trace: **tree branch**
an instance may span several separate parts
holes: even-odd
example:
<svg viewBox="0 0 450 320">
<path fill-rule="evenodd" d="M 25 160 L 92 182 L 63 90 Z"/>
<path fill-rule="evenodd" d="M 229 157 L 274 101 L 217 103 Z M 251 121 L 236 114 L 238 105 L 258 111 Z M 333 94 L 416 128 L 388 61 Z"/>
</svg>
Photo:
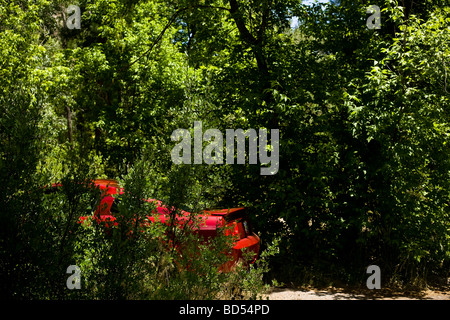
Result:
<svg viewBox="0 0 450 320">
<path fill-rule="evenodd" d="M 189 10 L 189 9 L 202 8 L 218 9 L 222 10 L 231 11 L 229 8 L 217 6 L 203 5 L 194 5 L 192 6 L 186 7 L 178 9 L 176 11 L 170 18 L 168 22 L 155 40 L 154 40 L 149 49 L 142 54 L 132 62 L 125 66 L 120 69 L 120 71 L 122 71 L 129 68 L 138 61 L 142 58 L 150 53 L 158 42 L 161 40 L 167 30 L 175 20 L 180 13 Z"/>
<path fill-rule="evenodd" d="M 244 22 L 242 17 L 239 12 L 239 8 L 238 4 L 236 0 L 231 0 L 229 1 L 230 5 L 230 9 L 229 11 L 235 21 L 237 27 L 243 40 L 252 45 L 256 45 L 258 41 L 257 40 L 248 30 Z"/>
<path fill-rule="evenodd" d="M 257 62 L 258 68 L 265 76 L 268 72 L 267 64 L 265 60 L 261 45 L 264 36 L 264 32 L 266 21 L 265 15 L 267 11 L 265 10 L 263 14 L 263 19 L 261 27 L 258 34 L 258 38 L 256 38 L 249 32 L 239 11 L 239 6 L 236 0 L 229 0 L 230 5 L 230 9 L 229 11 L 233 18 L 239 31 L 242 38 L 245 42 L 251 46 Z"/>
</svg>

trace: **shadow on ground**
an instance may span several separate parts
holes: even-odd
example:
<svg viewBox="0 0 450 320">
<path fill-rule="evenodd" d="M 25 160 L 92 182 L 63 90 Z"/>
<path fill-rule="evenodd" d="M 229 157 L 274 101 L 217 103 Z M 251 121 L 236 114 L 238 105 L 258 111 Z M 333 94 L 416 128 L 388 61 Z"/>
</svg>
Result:
<svg viewBox="0 0 450 320">
<path fill-rule="evenodd" d="M 450 286 L 429 288 L 425 290 L 418 290 L 402 291 L 385 288 L 372 290 L 359 288 L 338 288 L 334 287 L 320 288 L 290 288 L 286 287 L 282 288 L 274 288 L 265 296 L 272 300 L 450 300 Z"/>
</svg>

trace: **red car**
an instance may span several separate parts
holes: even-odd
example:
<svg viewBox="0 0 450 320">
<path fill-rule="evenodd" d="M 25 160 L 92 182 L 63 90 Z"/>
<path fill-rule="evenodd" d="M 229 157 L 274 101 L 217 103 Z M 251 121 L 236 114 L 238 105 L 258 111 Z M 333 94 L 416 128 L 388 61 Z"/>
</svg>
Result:
<svg viewBox="0 0 450 320">
<path fill-rule="evenodd" d="M 197 229 L 198 235 L 206 238 L 215 236 L 218 227 L 229 225 L 232 229 L 232 234 L 237 236 L 237 240 L 231 250 L 232 259 L 220 268 L 223 271 L 230 271 L 238 261 L 242 260 L 242 250 L 247 248 L 247 252 L 254 252 L 253 258 L 247 263 L 254 263 L 258 257 L 260 242 L 260 238 L 253 232 L 249 221 L 246 215 L 246 209 L 242 207 L 241 208 L 219 209 L 207 209 L 197 214 L 202 221 Z M 102 196 L 101 201 L 94 213 L 94 217 L 103 221 L 109 221 L 114 224 L 116 219 L 113 213 L 118 212 L 115 195 L 124 193 L 124 189 L 120 187 L 115 180 L 95 180 L 94 183 L 102 192 Z M 169 216 L 169 211 L 167 207 L 163 205 L 161 201 L 153 199 L 146 200 L 155 203 L 157 211 L 157 215 L 162 223 L 168 222 Z M 181 210 L 181 213 L 176 216 L 179 221 L 187 220 L 190 214 L 189 212 Z M 147 217 L 151 222 L 155 222 L 154 213 Z M 84 220 L 88 217 L 81 217 L 80 220 Z"/>
</svg>

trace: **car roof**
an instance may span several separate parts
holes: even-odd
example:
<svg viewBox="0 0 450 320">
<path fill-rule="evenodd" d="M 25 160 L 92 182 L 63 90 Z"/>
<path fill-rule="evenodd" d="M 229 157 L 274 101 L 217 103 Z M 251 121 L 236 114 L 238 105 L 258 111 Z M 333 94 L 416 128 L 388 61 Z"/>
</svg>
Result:
<svg viewBox="0 0 450 320">
<path fill-rule="evenodd" d="M 94 184 L 106 187 L 107 186 L 109 186 L 115 188 L 120 188 L 119 184 L 116 180 L 110 179 L 96 179 L 94 182 Z"/>
</svg>

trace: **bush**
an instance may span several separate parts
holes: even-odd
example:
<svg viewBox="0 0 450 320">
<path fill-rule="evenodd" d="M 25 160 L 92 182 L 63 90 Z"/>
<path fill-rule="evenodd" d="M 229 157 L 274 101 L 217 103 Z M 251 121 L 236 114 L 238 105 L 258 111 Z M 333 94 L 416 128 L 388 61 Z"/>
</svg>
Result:
<svg viewBox="0 0 450 320">
<path fill-rule="evenodd" d="M 146 224 L 149 213 L 155 209 L 153 203 L 141 200 L 151 198 L 147 190 L 151 190 L 152 176 L 153 171 L 149 161 L 144 159 L 135 164 L 120 182 L 126 191 L 121 195 L 115 214 L 117 225 L 98 223 L 94 219 L 85 221 L 82 225 L 77 247 L 82 249 L 77 259 L 77 264 L 81 267 L 84 291 L 81 297 L 85 298 L 114 299 L 206 299 L 256 297 L 264 288 L 262 276 L 269 268 L 265 259 L 266 254 L 262 254 L 262 260 L 257 262 L 258 267 L 252 266 L 238 265 L 234 271 L 227 273 L 220 270 L 222 265 L 230 259 L 230 250 L 234 239 L 228 235 L 227 227 L 219 229 L 216 237 L 204 240 L 194 231 L 203 220 L 196 213 L 191 213 L 186 221 L 177 218 L 183 214 L 180 209 L 176 209 L 172 204 L 181 205 L 181 200 L 185 202 L 191 200 L 192 194 L 187 196 L 186 191 L 180 192 L 179 185 L 193 185 L 192 181 L 194 176 L 189 173 L 181 173 L 185 168 L 175 168 L 173 174 L 176 180 L 169 179 L 172 188 L 168 188 L 166 195 L 171 201 L 166 206 L 174 209 L 169 210 L 169 223 L 162 223 L 157 221 L 159 217 L 155 215 L 155 223 Z"/>
</svg>

